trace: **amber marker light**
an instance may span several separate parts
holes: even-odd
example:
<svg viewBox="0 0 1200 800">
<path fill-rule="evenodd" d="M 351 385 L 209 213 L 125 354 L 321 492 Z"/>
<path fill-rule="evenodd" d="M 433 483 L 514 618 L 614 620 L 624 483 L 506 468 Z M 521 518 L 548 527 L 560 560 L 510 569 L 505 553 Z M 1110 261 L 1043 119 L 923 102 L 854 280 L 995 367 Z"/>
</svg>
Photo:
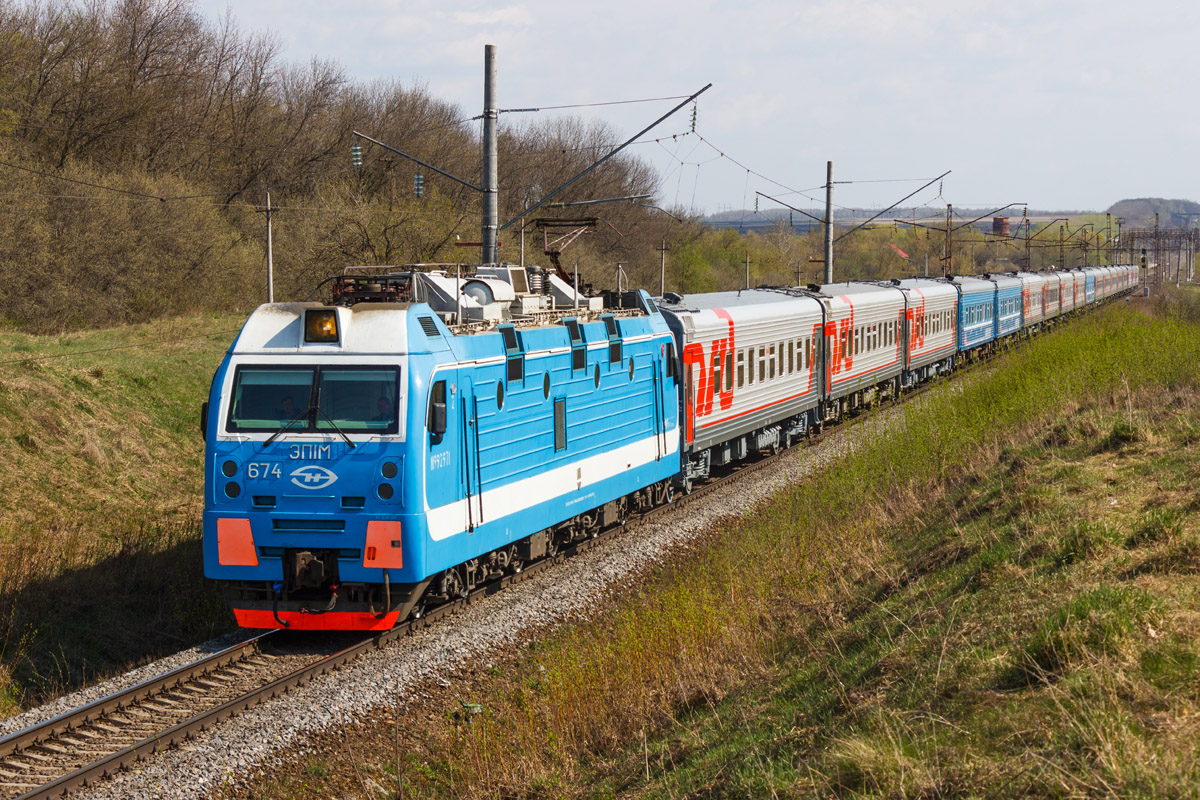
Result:
<svg viewBox="0 0 1200 800">
<path fill-rule="evenodd" d="M 332 309 L 310 309 L 305 312 L 305 331 L 304 342 L 309 343 L 336 343 L 338 339 L 338 330 L 336 312 Z"/>
</svg>

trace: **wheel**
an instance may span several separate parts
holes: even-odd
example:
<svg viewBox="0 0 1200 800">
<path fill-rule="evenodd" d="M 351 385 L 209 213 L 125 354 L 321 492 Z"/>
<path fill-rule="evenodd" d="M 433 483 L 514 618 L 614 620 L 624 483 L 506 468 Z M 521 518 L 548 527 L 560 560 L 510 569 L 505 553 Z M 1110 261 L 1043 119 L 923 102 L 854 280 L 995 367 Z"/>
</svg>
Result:
<svg viewBox="0 0 1200 800">
<path fill-rule="evenodd" d="M 449 569 L 444 575 L 442 582 L 443 595 L 448 599 L 466 597 L 465 585 L 457 569 Z"/>
</svg>

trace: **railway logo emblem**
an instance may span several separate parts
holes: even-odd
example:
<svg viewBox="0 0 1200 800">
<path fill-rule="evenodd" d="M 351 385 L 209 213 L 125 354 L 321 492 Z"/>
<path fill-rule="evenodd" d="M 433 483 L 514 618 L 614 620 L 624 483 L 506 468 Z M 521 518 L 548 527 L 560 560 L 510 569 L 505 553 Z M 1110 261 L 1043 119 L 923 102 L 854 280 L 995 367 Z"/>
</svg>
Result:
<svg viewBox="0 0 1200 800">
<path fill-rule="evenodd" d="M 338 476 L 327 468 L 315 465 L 308 465 L 295 469 L 290 474 L 291 482 L 301 488 L 317 490 L 328 487 L 338 480 Z"/>
</svg>

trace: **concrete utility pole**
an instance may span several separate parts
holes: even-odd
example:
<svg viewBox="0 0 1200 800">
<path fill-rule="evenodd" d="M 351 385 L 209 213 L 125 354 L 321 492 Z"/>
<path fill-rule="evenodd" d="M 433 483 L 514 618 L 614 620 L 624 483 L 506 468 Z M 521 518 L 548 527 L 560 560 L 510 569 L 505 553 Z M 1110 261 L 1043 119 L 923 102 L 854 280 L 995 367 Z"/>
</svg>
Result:
<svg viewBox="0 0 1200 800">
<path fill-rule="evenodd" d="M 665 268 L 666 254 L 669 249 L 666 242 L 665 237 L 663 237 L 661 246 L 655 249 L 659 250 L 661 254 L 660 273 L 660 289 L 659 298 L 665 295 Z"/>
<path fill-rule="evenodd" d="M 824 239 L 824 283 L 830 285 L 833 281 L 833 229 L 832 204 L 833 168 L 832 161 L 827 161 L 827 172 Z"/>
<path fill-rule="evenodd" d="M 267 245 L 267 284 L 268 296 L 267 300 L 270 304 L 274 302 L 273 279 L 273 253 L 272 230 L 272 215 L 273 209 L 271 202 L 269 188 L 266 192 L 266 208 L 257 210 L 257 213 L 265 213 L 266 217 Z"/>
<path fill-rule="evenodd" d="M 497 244 L 499 225 L 498 198 L 498 148 L 497 137 L 498 103 L 496 95 L 497 74 L 496 65 L 496 45 L 485 45 L 485 66 L 483 146 L 484 167 L 483 171 L 482 264 L 498 264 Z"/>
<path fill-rule="evenodd" d="M 943 260 L 943 278 L 953 274 L 952 224 L 952 204 L 947 204 L 946 218 L 945 247 L 945 252 Z"/>
<path fill-rule="evenodd" d="M 272 208 L 269 190 L 266 190 L 266 199 L 267 249 L 268 285 L 268 303 L 274 303 L 273 282 L 273 253 Z"/>
</svg>

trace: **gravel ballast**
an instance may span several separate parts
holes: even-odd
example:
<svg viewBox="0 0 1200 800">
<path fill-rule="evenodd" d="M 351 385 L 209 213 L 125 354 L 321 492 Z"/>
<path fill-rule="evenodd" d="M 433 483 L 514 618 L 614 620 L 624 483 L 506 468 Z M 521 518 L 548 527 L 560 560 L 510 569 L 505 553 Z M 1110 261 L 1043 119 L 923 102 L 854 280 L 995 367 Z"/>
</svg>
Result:
<svg viewBox="0 0 1200 800">
<path fill-rule="evenodd" d="M 691 502 L 678 511 L 641 524 L 496 595 L 470 605 L 464 611 L 370 653 L 336 671 L 205 732 L 182 747 L 150 757 L 137 767 L 72 796 L 100 800 L 203 797 L 270 767 L 286 749 L 303 746 L 306 737 L 359 719 L 375 709 L 404 705 L 426 683 L 462 670 L 488 666 L 510 647 L 523 642 L 535 631 L 587 616 L 588 609 L 641 571 L 669 558 L 673 550 L 699 538 L 721 520 L 749 513 L 780 488 L 798 481 L 854 448 L 855 444 L 904 411 L 908 405 L 886 409 L 849 428 L 833 431 L 816 447 L 798 447 L 745 480 L 735 481 Z M 0 723 L 0 735 L 12 732 L 174 668 L 247 637 L 245 633 L 218 638 Z"/>
</svg>

